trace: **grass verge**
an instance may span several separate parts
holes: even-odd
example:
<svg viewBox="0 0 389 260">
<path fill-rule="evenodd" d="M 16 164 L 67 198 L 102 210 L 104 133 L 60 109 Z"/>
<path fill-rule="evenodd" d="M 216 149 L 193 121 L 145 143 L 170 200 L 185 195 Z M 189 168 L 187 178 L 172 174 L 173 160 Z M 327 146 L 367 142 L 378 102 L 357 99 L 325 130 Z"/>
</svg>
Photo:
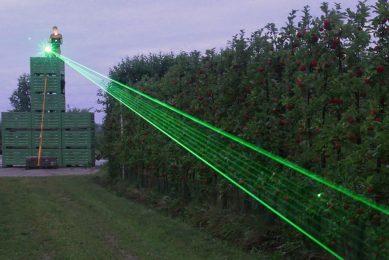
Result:
<svg viewBox="0 0 389 260">
<path fill-rule="evenodd" d="M 170 218 L 142 205 L 135 203 L 113 194 L 94 182 L 94 176 L 64 176 L 62 177 L 11 178 L 0 178 L 0 259 L 154 259 L 253 259 L 259 257 L 244 252 L 178 220 Z"/>
</svg>

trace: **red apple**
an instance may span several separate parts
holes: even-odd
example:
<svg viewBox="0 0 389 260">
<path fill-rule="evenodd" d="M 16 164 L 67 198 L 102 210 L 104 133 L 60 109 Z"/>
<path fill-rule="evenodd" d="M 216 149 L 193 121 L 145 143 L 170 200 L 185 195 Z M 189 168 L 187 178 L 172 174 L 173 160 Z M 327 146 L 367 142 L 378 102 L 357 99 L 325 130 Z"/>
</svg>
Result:
<svg viewBox="0 0 389 260">
<path fill-rule="evenodd" d="M 332 98 L 329 102 L 331 103 L 329 104 L 339 105 L 343 104 L 343 99 L 338 97 L 336 97 Z"/>
<path fill-rule="evenodd" d="M 350 115 L 347 119 L 347 121 L 349 124 L 353 124 L 355 121 L 355 119 L 351 116 Z"/>
<path fill-rule="evenodd" d="M 310 64 L 311 67 L 314 68 L 316 67 L 318 63 L 316 59 L 313 59 Z"/>
<path fill-rule="evenodd" d="M 288 124 L 288 121 L 285 119 L 280 119 L 279 124 L 282 126 L 284 126 Z"/>
<path fill-rule="evenodd" d="M 312 34 L 312 35 L 311 39 L 313 43 L 314 43 L 318 42 L 319 38 L 317 34 Z"/>
<path fill-rule="evenodd" d="M 377 117 L 373 120 L 376 122 L 381 123 L 382 121 L 383 120 L 379 117 Z"/>
<path fill-rule="evenodd" d="M 384 65 L 380 64 L 376 66 L 376 71 L 378 74 L 382 74 L 384 71 Z"/>
<path fill-rule="evenodd" d="M 304 84 L 303 80 L 298 78 L 296 81 L 297 86 L 301 88 L 305 87 L 304 86 Z"/>
<path fill-rule="evenodd" d="M 367 192 L 370 194 L 374 193 L 374 189 L 373 186 L 370 186 L 367 188 Z"/>
<path fill-rule="evenodd" d="M 329 30 L 331 30 L 331 24 L 329 20 L 327 18 L 325 21 L 324 19 L 324 24 L 323 25 L 324 29 Z"/>
<path fill-rule="evenodd" d="M 258 70 L 256 71 L 261 73 L 265 71 L 265 68 L 262 66 L 260 66 L 256 69 Z"/>
<path fill-rule="evenodd" d="M 306 66 L 303 64 L 302 63 L 299 67 L 299 71 L 303 71 L 302 72 L 306 71 Z"/>
<path fill-rule="evenodd" d="M 287 105 L 286 103 L 286 108 L 289 112 L 290 111 L 294 109 L 294 105 L 289 103 Z"/>
<path fill-rule="evenodd" d="M 363 74 L 363 70 L 360 68 L 358 68 L 354 70 L 352 75 L 355 77 L 361 77 Z"/>
<path fill-rule="evenodd" d="M 334 141 L 333 143 L 334 147 L 336 150 L 340 150 L 341 146 L 341 143 L 338 141 Z"/>
<path fill-rule="evenodd" d="M 338 38 L 334 38 L 331 42 L 331 47 L 330 45 L 331 49 L 334 49 L 338 48 L 339 44 L 340 46 L 340 39 Z"/>
</svg>

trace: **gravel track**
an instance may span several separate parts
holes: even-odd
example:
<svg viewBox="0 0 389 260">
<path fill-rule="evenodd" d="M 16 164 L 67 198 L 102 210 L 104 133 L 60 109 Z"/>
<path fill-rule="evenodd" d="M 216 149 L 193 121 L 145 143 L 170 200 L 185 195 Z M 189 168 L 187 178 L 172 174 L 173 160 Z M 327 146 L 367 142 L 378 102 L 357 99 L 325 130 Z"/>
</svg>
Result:
<svg viewBox="0 0 389 260">
<path fill-rule="evenodd" d="M 59 176 L 69 176 L 86 175 L 93 174 L 97 172 L 99 168 L 98 167 L 88 168 L 71 167 L 67 168 L 49 169 L 35 169 L 27 170 L 22 167 L 13 167 L 9 168 L 0 168 L 0 177 L 36 177 Z"/>
</svg>

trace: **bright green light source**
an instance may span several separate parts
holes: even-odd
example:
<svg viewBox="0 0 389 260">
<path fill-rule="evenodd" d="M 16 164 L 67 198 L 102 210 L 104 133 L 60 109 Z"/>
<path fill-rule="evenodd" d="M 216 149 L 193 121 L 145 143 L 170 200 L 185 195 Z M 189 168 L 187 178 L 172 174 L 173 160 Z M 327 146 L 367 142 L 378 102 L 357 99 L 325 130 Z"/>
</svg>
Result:
<svg viewBox="0 0 389 260">
<path fill-rule="evenodd" d="M 318 193 L 317 196 L 319 198 L 321 198 L 323 194 L 324 193 Z"/>
<path fill-rule="evenodd" d="M 44 50 L 46 53 L 50 53 L 52 51 L 52 47 L 50 46 L 46 46 L 44 49 Z"/>
</svg>

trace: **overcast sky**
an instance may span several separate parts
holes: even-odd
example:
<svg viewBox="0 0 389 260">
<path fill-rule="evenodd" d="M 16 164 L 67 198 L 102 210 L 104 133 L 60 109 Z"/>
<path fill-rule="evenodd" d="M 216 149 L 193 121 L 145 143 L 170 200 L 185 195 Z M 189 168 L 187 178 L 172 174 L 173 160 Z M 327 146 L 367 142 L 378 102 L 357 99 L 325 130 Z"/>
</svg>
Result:
<svg viewBox="0 0 389 260">
<path fill-rule="evenodd" d="M 284 25 L 288 13 L 293 9 L 302 9 L 304 5 L 310 5 L 313 15 L 320 15 L 320 1 L 315 0 L 210 0 L 68 0 L 0 0 L 0 112 L 11 109 L 8 98 L 17 85 L 17 77 L 23 73 L 29 73 L 29 57 L 37 55 L 39 43 L 48 39 L 53 25 L 57 25 L 64 38 L 62 53 L 66 56 L 105 74 L 124 57 L 153 52 L 175 52 L 198 50 L 202 51 L 212 48 L 223 48 L 230 39 L 242 29 L 249 33 L 254 31 L 273 21 L 279 27 Z M 97 87 L 66 66 L 66 103 L 72 107 L 84 108 L 97 107 L 96 100 Z M 354 9 L 357 1 L 349 0 L 337 0 L 342 6 Z M 104 115 L 96 113 L 96 121 L 101 122 Z M 375 0 L 369 0 L 368 3 L 373 4 Z"/>
</svg>

